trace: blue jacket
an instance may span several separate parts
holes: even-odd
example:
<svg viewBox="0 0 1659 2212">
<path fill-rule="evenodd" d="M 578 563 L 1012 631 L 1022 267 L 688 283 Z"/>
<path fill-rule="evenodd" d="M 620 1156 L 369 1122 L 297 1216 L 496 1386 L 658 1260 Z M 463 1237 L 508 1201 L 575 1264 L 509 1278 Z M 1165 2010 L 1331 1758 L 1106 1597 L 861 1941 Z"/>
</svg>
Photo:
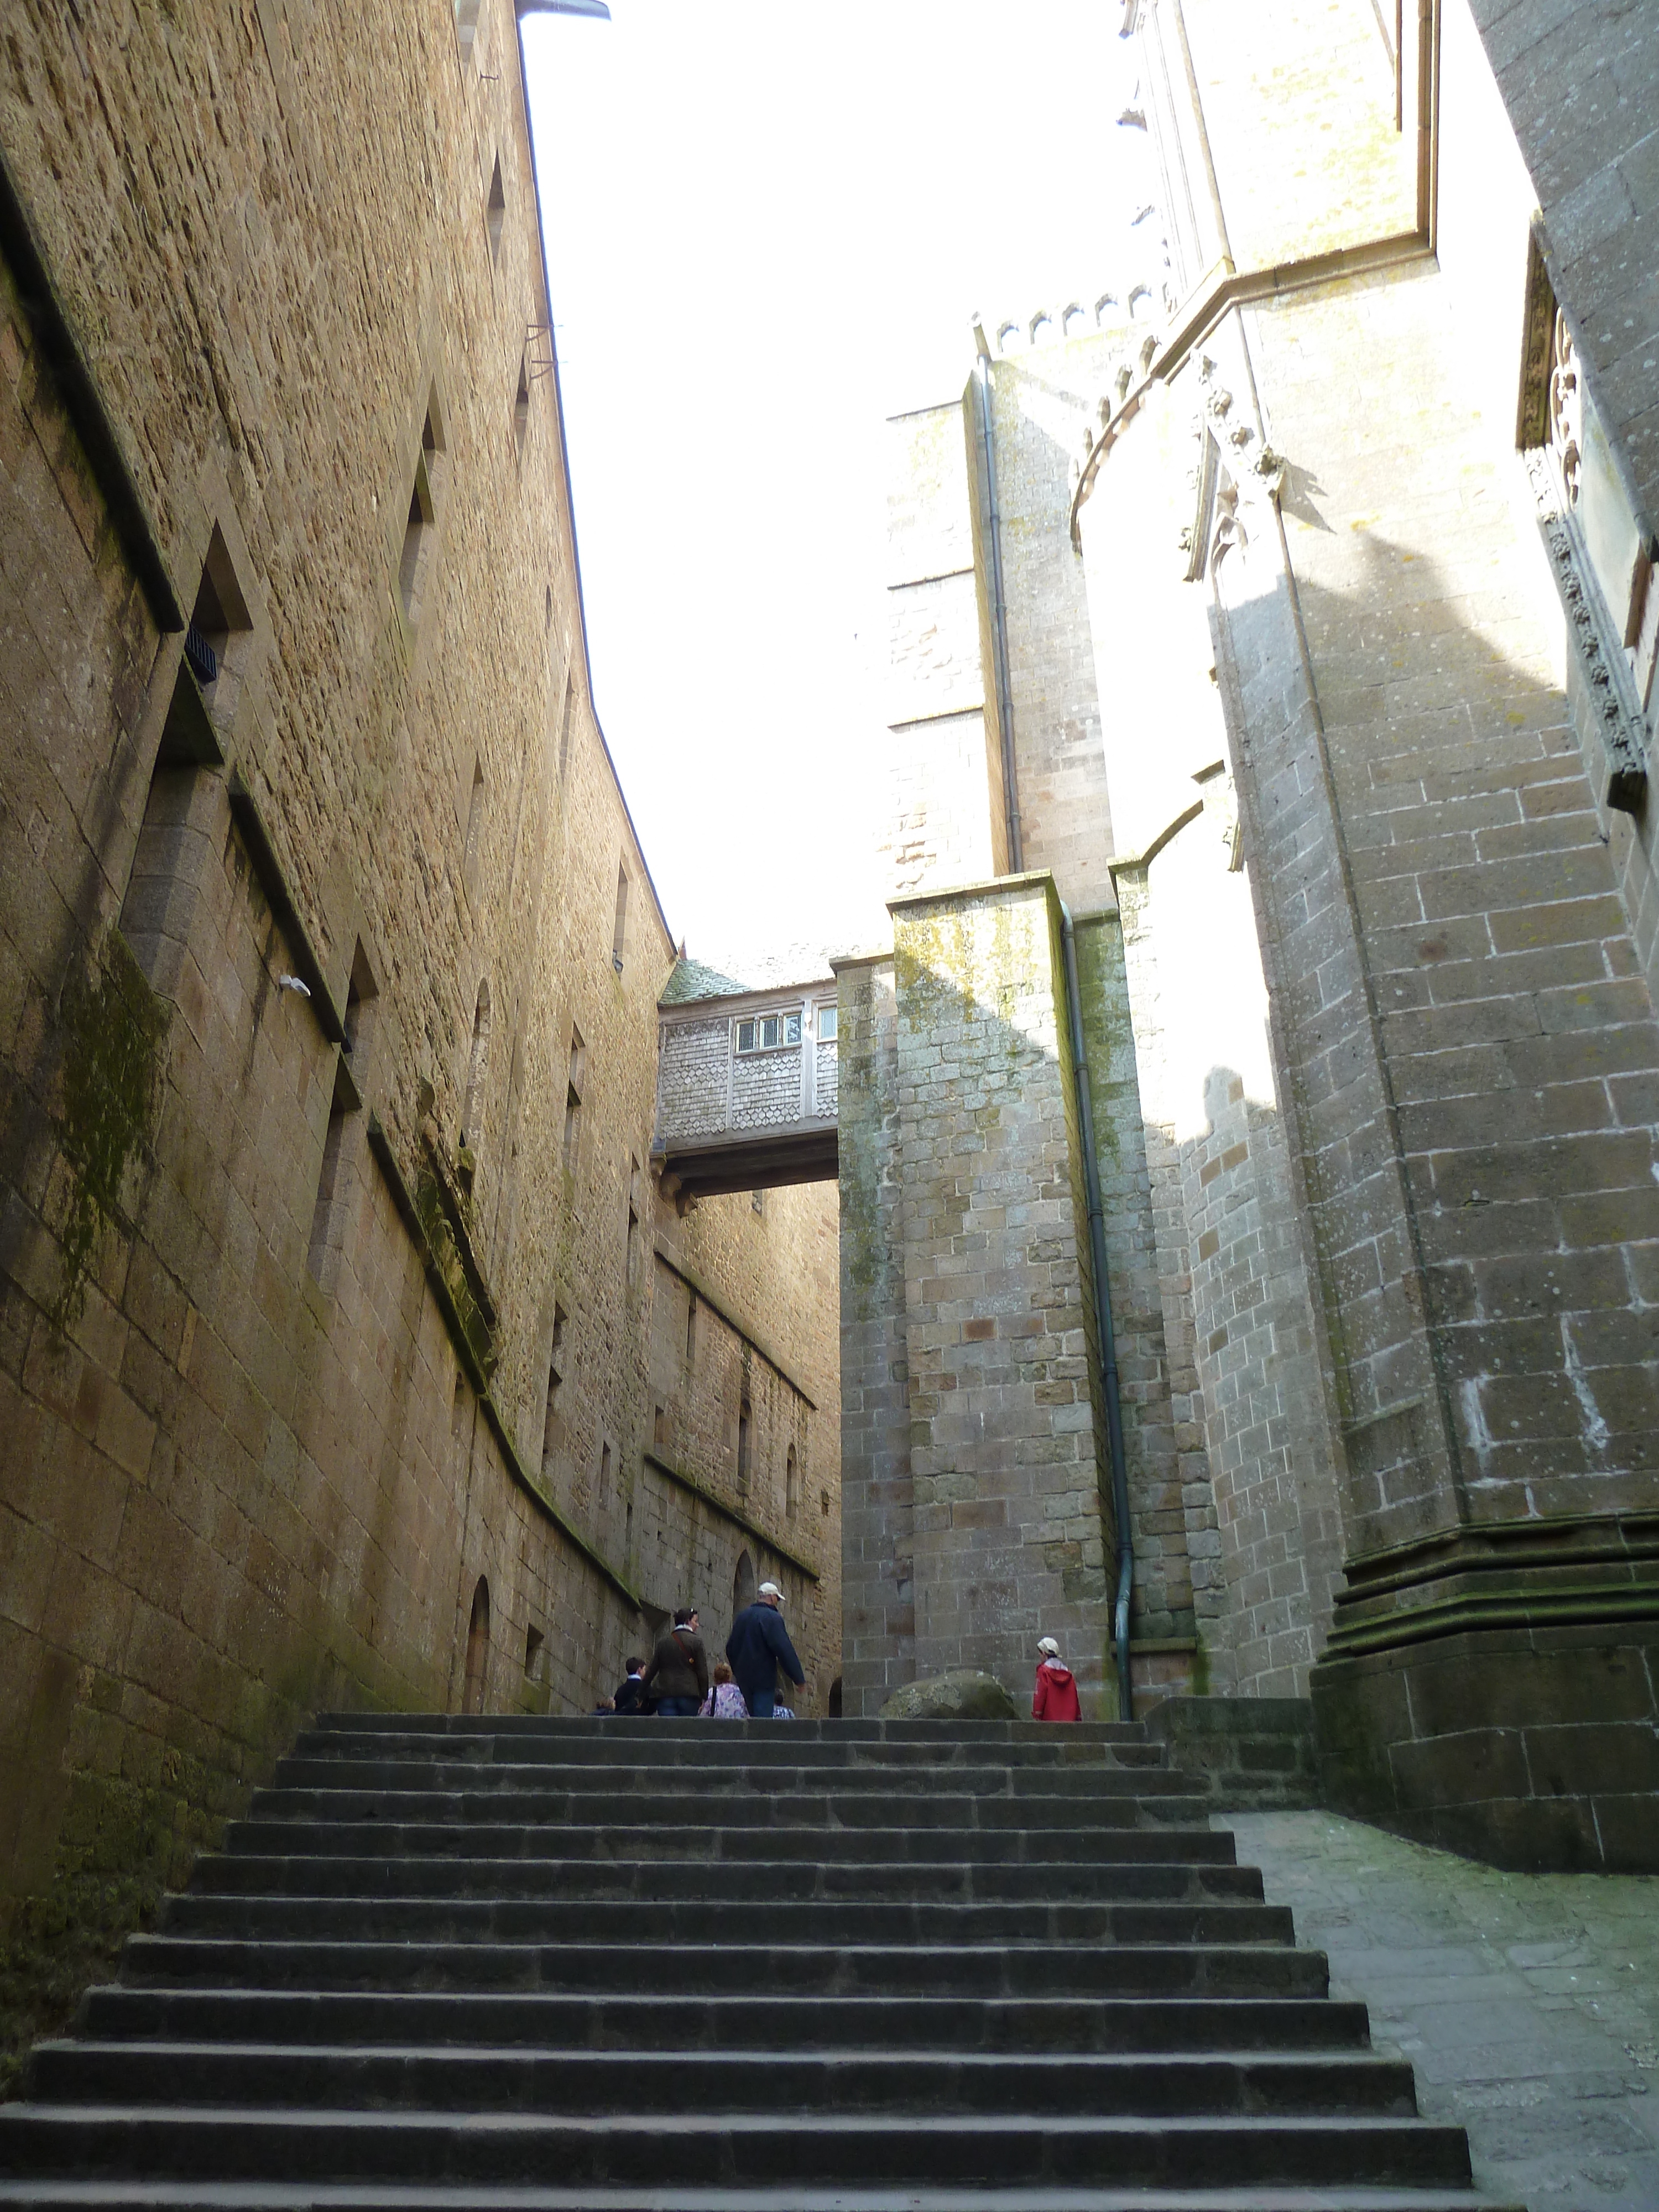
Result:
<svg viewBox="0 0 1659 2212">
<path fill-rule="evenodd" d="M 781 1612 L 758 1601 L 743 1609 L 736 1617 L 726 1648 L 726 1656 L 746 1700 L 751 1701 L 756 1693 L 775 1693 L 777 1666 L 781 1663 L 791 1680 L 799 1685 L 805 1682 L 804 1670 L 787 1633 Z"/>
</svg>

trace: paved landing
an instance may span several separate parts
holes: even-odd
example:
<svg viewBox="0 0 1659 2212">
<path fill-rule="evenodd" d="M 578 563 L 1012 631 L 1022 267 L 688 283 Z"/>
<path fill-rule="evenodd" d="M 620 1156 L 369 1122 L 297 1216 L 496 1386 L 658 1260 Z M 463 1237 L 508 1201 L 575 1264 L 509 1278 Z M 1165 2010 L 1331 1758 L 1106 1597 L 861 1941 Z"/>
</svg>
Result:
<svg viewBox="0 0 1659 2212">
<path fill-rule="evenodd" d="M 1478 1866 L 1326 1813 L 1233 1814 L 1214 1822 L 1236 1832 L 1239 1861 L 1261 1868 L 1267 1902 L 1292 1907 L 1298 1942 L 1329 1954 L 1332 1996 L 1362 1999 L 1370 2008 L 1373 2047 L 1414 2065 L 1421 2114 L 1467 2129 L 1476 2185 L 1541 2212 L 1655 2212 L 1659 2206 L 1659 1877 L 1511 1875 Z"/>
</svg>

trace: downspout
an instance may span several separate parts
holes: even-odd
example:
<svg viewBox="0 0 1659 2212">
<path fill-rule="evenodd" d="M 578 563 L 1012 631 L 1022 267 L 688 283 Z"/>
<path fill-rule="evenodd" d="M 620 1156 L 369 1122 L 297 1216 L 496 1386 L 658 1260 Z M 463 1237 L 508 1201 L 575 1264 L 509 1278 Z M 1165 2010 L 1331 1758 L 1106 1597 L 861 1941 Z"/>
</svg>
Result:
<svg viewBox="0 0 1659 2212">
<path fill-rule="evenodd" d="M 982 329 L 976 318 L 973 325 L 976 342 L 975 406 L 981 467 L 986 489 L 994 660 L 1000 733 L 1008 872 L 1017 873 L 1024 871 L 1023 839 L 1013 739 L 1012 692 L 1006 651 L 1006 605 L 991 419 L 990 356 Z"/>
<path fill-rule="evenodd" d="M 1103 1206 L 1095 1139 L 1091 1083 L 1085 1048 L 1073 918 L 1063 900 L 1060 904 L 1067 1010 L 1085 1168 L 1090 1247 L 1095 1287 L 1098 1364 L 1105 1406 L 1117 1544 L 1118 1577 L 1114 1613 L 1114 1640 L 1118 1673 L 1120 1718 L 1126 1723 L 1133 1719 L 1129 1642 L 1129 1616 L 1133 1574 L 1133 1556 L 1122 1431 L 1120 1388 L 1105 1246 Z"/>
</svg>

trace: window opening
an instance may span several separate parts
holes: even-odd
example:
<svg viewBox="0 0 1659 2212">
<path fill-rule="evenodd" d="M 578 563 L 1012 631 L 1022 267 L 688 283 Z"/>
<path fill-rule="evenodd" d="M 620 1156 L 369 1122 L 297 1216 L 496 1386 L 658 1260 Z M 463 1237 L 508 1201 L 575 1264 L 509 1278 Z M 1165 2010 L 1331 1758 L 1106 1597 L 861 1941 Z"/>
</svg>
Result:
<svg viewBox="0 0 1659 2212">
<path fill-rule="evenodd" d="M 569 1054 L 562 1149 L 563 1171 L 573 1176 L 575 1170 L 579 1141 L 581 1094 L 585 1065 L 585 1048 L 580 1031 L 573 1026 Z"/>
<path fill-rule="evenodd" d="M 640 1197 L 640 1163 L 630 1155 L 629 1166 L 625 1257 L 626 1277 L 631 1285 L 634 1279 L 637 1258 Z"/>
<path fill-rule="evenodd" d="M 521 455 L 524 447 L 529 420 L 529 385 L 526 363 L 521 356 L 514 410 L 514 441 Z"/>
<path fill-rule="evenodd" d="M 477 31 L 481 0 L 455 0 L 455 25 L 458 46 L 461 58 L 464 63 L 471 57 Z"/>
<path fill-rule="evenodd" d="M 818 1007 L 817 1034 L 819 1042 L 836 1041 L 838 1036 L 838 1007 L 831 1004 Z"/>
<path fill-rule="evenodd" d="M 491 262 L 498 261 L 506 211 L 506 204 L 500 160 L 498 155 L 495 161 L 487 204 L 486 216 Z"/>
<path fill-rule="evenodd" d="M 757 1577 L 750 1553 L 745 1548 L 740 1553 L 734 1570 L 732 1600 L 733 1616 L 756 1601 Z"/>
<path fill-rule="evenodd" d="M 534 1681 L 540 1678 L 544 1644 L 543 1632 L 532 1626 L 526 1630 L 524 1671 L 526 1679 Z"/>
<path fill-rule="evenodd" d="M 479 983 L 457 1164 L 458 1177 L 465 1192 L 471 1197 L 474 1189 L 483 1151 L 483 1126 L 486 1108 L 491 1016 L 488 977 Z"/>
<path fill-rule="evenodd" d="M 653 1409 L 653 1449 L 659 1452 L 666 1449 L 667 1437 L 665 1407 L 659 1403 Z"/>
<path fill-rule="evenodd" d="M 751 1192 L 751 1212 L 757 1216 L 763 1216 L 765 1209 L 765 1191 L 760 1188 Z"/>
<path fill-rule="evenodd" d="M 689 1291 L 688 1296 L 688 1307 L 685 1346 L 685 1360 L 688 1369 L 694 1365 L 696 1352 L 697 1312 L 697 1300 L 695 1291 Z"/>
<path fill-rule="evenodd" d="M 412 628 L 419 620 L 435 525 L 436 499 L 441 479 L 442 447 L 434 404 L 429 402 L 424 421 L 410 494 L 399 568 L 398 589 L 402 611 Z"/>
<path fill-rule="evenodd" d="M 484 779 L 481 761 L 475 756 L 463 849 L 463 881 L 470 902 L 476 892 L 476 878 L 484 810 L 483 802 Z"/>
<path fill-rule="evenodd" d="M 738 1430 L 737 1480 L 739 1490 L 746 1490 L 749 1485 L 750 1468 L 752 1419 L 750 1402 L 745 1395 L 740 1405 Z"/>
<path fill-rule="evenodd" d="M 564 783 L 568 766 L 570 730 L 574 698 L 574 680 L 567 676 L 563 694 L 560 730 L 558 763 L 558 774 L 561 785 Z"/>
<path fill-rule="evenodd" d="M 340 1182 L 340 1163 L 348 1106 L 337 1070 L 335 1088 L 325 1142 L 313 1218 L 307 1261 L 310 1274 L 321 1284 L 324 1279 L 330 1255 L 331 1230 L 337 1190 Z"/>
<path fill-rule="evenodd" d="M 821 1517 L 829 1518 L 830 1514 L 830 1494 L 827 1488 L 821 1491 Z"/>
<path fill-rule="evenodd" d="M 612 954 L 613 968 L 619 975 L 623 971 L 625 929 L 629 888 L 628 878 L 625 870 L 619 866 L 618 872 Z"/>
<path fill-rule="evenodd" d="M 771 1014 L 739 1021 L 737 1026 L 737 1052 L 741 1055 L 800 1045 L 802 1036 L 802 1018 L 799 1012 Z"/>
<path fill-rule="evenodd" d="M 565 1363 L 564 1336 L 567 1316 L 562 1307 L 556 1303 L 550 1358 L 549 1376 L 544 1431 L 543 1474 L 550 1474 L 556 1458 L 561 1435 L 560 1403 Z"/>
<path fill-rule="evenodd" d="M 487 1684 L 490 1601 L 487 1579 L 480 1576 L 473 1595 L 467 1638 L 463 1711 L 475 1716 L 483 1711 Z"/>
<path fill-rule="evenodd" d="M 786 1512 L 788 1518 L 794 1518 L 798 1514 L 800 1503 L 800 1484 L 798 1456 L 795 1446 L 792 1443 L 787 1450 L 786 1466 Z"/>
<path fill-rule="evenodd" d="M 612 1460 L 611 1448 L 607 1441 L 601 1444 L 598 1483 L 598 1501 L 602 1507 L 608 1503 L 610 1495 Z"/>
<path fill-rule="evenodd" d="M 464 1371 L 458 1367 L 456 1374 L 452 1413 L 452 1437 L 458 1440 L 462 1433 L 466 1407 L 466 1382 Z"/>
</svg>

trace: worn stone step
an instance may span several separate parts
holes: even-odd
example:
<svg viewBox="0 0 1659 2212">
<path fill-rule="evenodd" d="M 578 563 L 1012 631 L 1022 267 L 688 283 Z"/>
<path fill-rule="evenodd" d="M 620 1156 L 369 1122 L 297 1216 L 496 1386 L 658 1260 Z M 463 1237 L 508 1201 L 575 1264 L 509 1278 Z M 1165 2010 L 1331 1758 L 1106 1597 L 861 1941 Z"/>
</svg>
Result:
<svg viewBox="0 0 1659 2212">
<path fill-rule="evenodd" d="M 1465 2189 L 1354 2186 L 1234 2189 L 1085 2188 L 814 2188 L 772 2185 L 761 2189 L 635 2190 L 600 2186 L 566 2189 L 542 2185 L 451 2186 L 409 2183 L 391 2189 L 364 2183 L 213 2183 L 44 2179 L 9 2181 L 0 2173 L 0 2203 L 14 2212 L 47 2212 L 47 2208 L 72 2207 L 78 2212 L 161 2212 L 164 2206 L 186 2212 L 1528 2212 L 1524 2206 Z"/>
<path fill-rule="evenodd" d="M 1194 1795 L 1191 1779 L 1157 1765 L 1124 1766 L 1115 1764 L 957 1765 L 932 1771 L 776 1761 L 762 1764 L 712 1763 L 691 1784 L 701 1807 L 742 1810 L 757 1797 L 888 1795 L 931 1802 L 935 1797 L 1081 1798 Z M 412 1749 L 398 1757 L 338 1759 L 308 1754 L 287 1756 L 278 1764 L 273 1786 L 281 1793 L 363 1791 L 519 1792 L 648 1796 L 659 1802 L 664 1786 L 662 1767 L 650 1761 L 592 1763 L 498 1757 L 489 1760 L 418 1757 Z"/>
<path fill-rule="evenodd" d="M 774 1742 L 827 1742 L 842 1747 L 883 1744 L 914 1751 L 974 1749 L 1146 1742 L 1146 1723 L 1089 1721 L 1058 1725 L 1030 1721 L 884 1720 L 835 1720 L 805 1718 L 790 1723 L 754 1721 L 720 1723 L 720 1734 L 762 1751 Z M 640 1727 L 682 1734 L 690 1743 L 716 1733 L 713 1723 L 623 1716 L 508 1714 L 481 1715 L 361 1712 L 319 1714 L 308 1732 L 331 1735 L 406 1733 L 429 1739 L 483 1735 L 563 1738 L 579 1741 L 601 1741 Z"/>
<path fill-rule="evenodd" d="M 1057 1728 L 1021 1741 L 989 1744 L 941 1740 L 910 1743 L 816 1736 L 784 1725 L 768 1734 L 725 1723 L 693 1729 L 669 1723 L 618 1722 L 610 1728 L 547 1735 L 517 1729 L 504 1733 L 493 1723 L 438 1735 L 400 1728 L 363 1732 L 308 1728 L 296 1740 L 294 1756 L 331 1759 L 432 1758 L 469 1763 L 552 1764 L 599 1767 L 647 1763 L 654 1769 L 765 1769 L 775 1765 L 932 1776 L 989 1765 L 1025 1771 L 1159 1767 L 1168 1763 L 1167 1747 L 1140 1734 L 1106 1740 Z"/>
<path fill-rule="evenodd" d="M 784 2056 L 764 2048 L 652 2050 L 629 2066 L 611 2051 L 452 2047 L 367 2049 L 355 2044 L 291 2045 L 213 2042 L 48 2042 L 32 2059 L 29 2095 L 37 2103 L 100 2102 L 337 2107 L 630 2115 L 639 2111 L 647 2069 L 653 2113 L 701 2113 L 713 2106 L 756 2112 L 1018 2112 L 1029 2115 L 1409 2115 L 1416 2110 L 1411 2066 L 1369 2054 L 982 2054 L 899 2049 Z"/>
<path fill-rule="evenodd" d="M 957 1833 L 1038 1826 L 1052 1832 L 1109 1826 L 1137 1826 L 1149 1817 L 1191 1817 L 1201 1809 L 1177 1777 L 1158 1772 L 1130 1789 L 1108 1788 L 1102 1778 L 1089 1793 L 1023 1796 L 912 1791 L 887 1786 L 746 1792 L 739 1804 L 699 1796 L 695 1808 L 700 1820 L 715 1826 L 788 1826 L 819 1832 L 841 1828 L 896 1827 Z M 265 1788 L 254 1792 L 249 1808 L 251 1820 L 468 1823 L 511 1819 L 525 1824 L 597 1825 L 652 1818 L 661 1826 L 673 1824 L 676 1806 L 665 1801 L 660 1785 L 631 1791 L 609 1787 L 547 1790 L 528 1781 L 517 1786 Z"/>
<path fill-rule="evenodd" d="M 1249 1902 L 884 1903 L 866 1899 L 728 1900 L 702 1895 L 614 1899 L 412 1899 L 216 1896 L 191 1893 L 167 1899 L 159 1925 L 167 1936 L 321 1942 L 334 1939 L 426 1944 L 492 1942 L 839 1946 L 853 1943 L 931 1946 L 1051 1943 L 1103 1945 L 1295 1943 L 1291 1913 L 1284 1907 Z"/>
<path fill-rule="evenodd" d="M 123 1951 L 122 1979 L 134 1983 L 324 1989 L 348 1987 L 657 1990 L 665 1999 L 750 1990 L 814 1996 L 838 1994 L 959 1994 L 963 1999 L 1042 1993 L 1322 1995 L 1328 1984 L 1325 1956 L 1272 1943 L 1057 1947 L 1045 1944 L 822 1945 L 564 1942 L 386 1943 L 187 1938 L 153 1934 L 131 1937 Z"/>
<path fill-rule="evenodd" d="M 674 2007 L 675 2031 L 687 2042 L 715 2052 L 750 2039 L 773 2049 L 1120 2052 L 1364 2051 L 1369 2045 L 1364 2005 L 1315 1996 L 1032 1996 L 981 1999 L 964 2007 L 956 1996 L 817 1996 L 805 2022 L 795 1998 L 745 1990 L 731 1996 L 680 1997 Z M 358 2043 L 397 2045 L 578 2047 L 631 2056 L 649 2050 L 662 2033 L 663 2008 L 657 1996 L 538 1992 L 227 1989 L 104 1984 L 88 1993 L 78 2025 L 98 2039 Z"/>
<path fill-rule="evenodd" d="M 1054 1867 L 930 1861 L 884 1865 L 862 1861 L 515 1859 L 302 1855 L 264 1856 L 220 1852 L 198 1858 L 192 1876 L 192 1894 L 241 1895 L 623 1898 L 708 1894 L 713 1883 L 724 1900 L 763 1901 L 776 1898 L 942 1902 L 1050 1900 L 1056 1895 Z M 1261 1870 L 1231 1864 L 1170 1862 L 1069 1864 L 1060 1885 L 1067 1901 L 1175 1899 L 1261 1900 Z"/>
<path fill-rule="evenodd" d="M 1353 2118 L 1237 2116 L 1153 2118 L 838 2115 L 831 2120 L 720 2113 L 611 2119 L 527 2114 L 237 2111 L 199 2106 L 46 2106 L 27 2103 L 0 2107 L 0 2172 L 151 2175 L 218 2180 L 285 2178 L 541 2182 L 555 2172 L 568 2185 L 682 2186 L 932 2183 L 977 2186 L 1086 2185 L 1105 2173 L 1121 2185 L 1430 2184 L 1468 2185 L 1469 2169 L 1462 2130 L 1415 2120 L 1369 2115 Z"/>
<path fill-rule="evenodd" d="M 1095 1828 L 994 1827 L 947 1832 L 925 1827 L 811 1828 L 801 1825 L 702 1826 L 666 1818 L 658 1824 L 529 1822 L 499 1819 L 493 1820 L 407 1821 L 247 1819 L 229 1824 L 224 1847 L 237 1855 L 392 1855 L 635 1860 L 793 1861 L 817 1864 L 935 1863 L 943 1858 L 961 1864 L 1032 1864 L 1064 1868 L 1072 1864 L 1235 1863 L 1232 1836 L 1181 1820 L 1129 1825 L 1113 1807 Z"/>
</svg>

